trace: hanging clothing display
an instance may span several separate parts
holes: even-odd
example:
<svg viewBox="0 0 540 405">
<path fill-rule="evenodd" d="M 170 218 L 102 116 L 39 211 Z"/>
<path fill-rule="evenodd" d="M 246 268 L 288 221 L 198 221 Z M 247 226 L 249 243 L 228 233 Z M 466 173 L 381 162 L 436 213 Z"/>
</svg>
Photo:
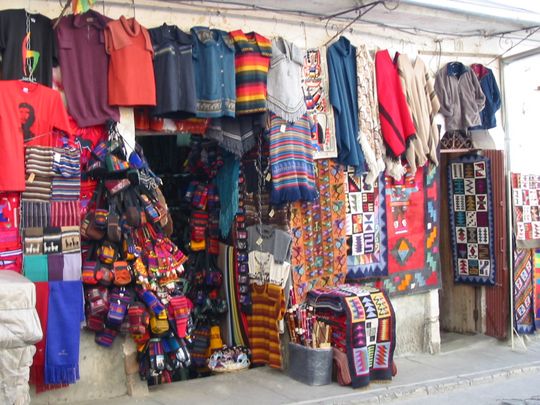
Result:
<svg viewBox="0 0 540 405">
<path fill-rule="evenodd" d="M 0 173 L 0 191 L 23 191 L 25 187 L 24 154 L 23 145 L 55 146 L 58 138 L 53 132 L 54 128 L 69 135 L 71 131 L 66 112 L 60 94 L 56 91 L 40 84 L 14 80 L 12 81 L 0 81 L 0 148 L 5 154 L 2 161 L 3 169 Z"/>
<path fill-rule="evenodd" d="M 365 171 L 365 164 L 364 155 L 358 141 L 359 128 L 358 117 L 358 106 L 356 56 L 356 49 L 347 38 L 342 36 L 339 40 L 330 46 L 327 52 L 330 93 L 330 101 L 334 109 L 338 153 L 337 160 L 340 164 L 353 166 L 357 172 L 361 173 Z"/>
<path fill-rule="evenodd" d="M 282 360 L 279 335 L 279 327 L 278 322 L 284 317 L 286 308 L 283 289 L 277 285 L 269 284 L 260 285 L 252 284 L 252 314 L 248 316 L 249 336 L 252 353 L 252 363 L 259 365 L 266 364 L 270 367 L 274 368 L 281 369 L 282 365 Z"/>
<path fill-rule="evenodd" d="M 437 72 L 435 78 L 435 88 L 440 104 L 440 112 L 445 118 L 445 127 L 446 131 L 466 130 L 481 124 L 480 112 L 482 111 L 485 105 L 485 97 L 475 73 L 460 62 L 450 62 Z"/>
<path fill-rule="evenodd" d="M 51 19 L 43 15 L 30 13 L 23 9 L 0 10 L 0 51 L 2 58 L 2 80 L 17 80 L 24 77 L 35 78 L 39 83 L 51 87 L 52 83 L 52 67 L 56 63 L 57 53 Z"/>
<path fill-rule="evenodd" d="M 268 109 L 286 121 L 291 122 L 299 120 L 306 112 L 306 105 L 301 84 L 301 70 L 303 63 L 303 52 L 292 43 L 280 37 L 272 39 L 272 57 L 268 74 L 268 86 L 267 103 Z"/>
<path fill-rule="evenodd" d="M 67 108 L 69 113 L 75 120 L 80 127 L 85 127 L 102 124 L 111 119 L 115 121 L 119 120 L 119 109 L 108 104 L 108 86 L 107 81 L 109 58 L 105 50 L 104 37 L 104 31 L 107 24 L 112 20 L 93 10 L 90 10 L 84 14 L 65 16 L 59 22 L 55 31 L 58 45 L 58 57 L 62 75 L 62 82 L 67 101 Z"/>
<path fill-rule="evenodd" d="M 255 146 L 256 139 L 264 128 L 265 115 L 261 114 L 248 114 L 236 118 L 226 117 L 212 119 L 205 134 L 206 137 L 216 140 L 221 147 L 239 157 L 241 157 Z"/>
<path fill-rule="evenodd" d="M 407 148 L 406 157 L 412 172 L 414 175 L 417 165 L 422 168 L 429 159 L 433 164 L 438 164 L 437 150 L 439 142 L 439 132 L 434 119 L 440 108 L 440 104 L 434 89 L 434 80 L 430 75 L 423 61 L 417 56 L 413 63 L 406 54 L 399 54 L 397 60 L 398 70 L 401 82 L 416 130 L 416 137 L 412 139 Z"/>
<path fill-rule="evenodd" d="M 110 57 L 108 73 L 108 101 L 111 106 L 131 106 L 156 105 L 156 89 L 152 59 L 154 55 L 151 40 L 147 30 L 133 18 L 127 18 L 122 15 L 119 20 L 110 21 L 105 28 L 105 48 Z"/>
<path fill-rule="evenodd" d="M 195 77 L 192 60 L 192 38 L 190 34 L 185 33 L 176 26 L 164 25 L 148 30 L 151 39 L 154 52 L 154 69 L 157 105 L 150 111 L 155 116 L 171 118 L 183 118 L 194 116 L 197 110 L 197 101 L 195 85 Z"/>
<path fill-rule="evenodd" d="M 267 85 L 267 78 L 272 52 L 272 44 L 270 40 L 263 36 L 255 32 L 245 33 L 241 30 L 230 31 L 229 35 L 234 42 L 235 48 L 236 95 L 236 115 L 258 113 L 262 113 L 266 111 Z"/>
<path fill-rule="evenodd" d="M 315 148 L 314 159 L 333 158 L 337 157 L 337 151 L 335 127 L 333 109 L 330 103 L 329 96 L 329 82 L 327 60 L 326 61 L 327 48 L 315 49 L 307 49 L 304 58 L 304 62 L 302 72 L 302 82 L 307 113 L 313 123 L 312 138 L 312 142 Z"/>
<path fill-rule="evenodd" d="M 357 49 L 356 56 L 358 96 L 359 128 L 359 140 L 366 162 L 368 171 L 365 180 L 367 184 L 371 185 L 376 183 L 376 179 L 385 167 L 384 158 L 384 148 L 379 118 L 378 103 L 376 88 L 375 65 L 367 49 L 366 45 L 362 44 Z"/>
<path fill-rule="evenodd" d="M 272 177 L 272 183 L 271 202 L 277 204 L 301 200 L 310 201 L 316 198 L 317 194 L 315 187 L 315 178 L 313 158 L 313 147 L 311 143 L 311 124 L 306 114 L 293 122 L 289 122 L 275 114 L 270 113 L 270 122 L 268 135 L 270 152 L 270 165 Z"/>
<path fill-rule="evenodd" d="M 483 93 L 485 97 L 485 104 L 480 113 L 481 124 L 477 126 L 470 128 L 470 130 L 489 129 L 496 127 L 496 122 L 495 113 L 501 108 L 501 98 L 499 89 L 492 70 L 481 64 L 472 64 L 470 67 L 479 81 Z"/>
<path fill-rule="evenodd" d="M 540 249 L 535 249 L 534 251 L 533 288 L 534 317 L 534 322 L 536 330 L 540 330 Z"/>
<path fill-rule="evenodd" d="M 393 61 L 390 56 L 388 50 L 384 50 L 376 52 L 375 62 L 377 82 L 377 90 L 379 106 L 379 111 L 382 134 L 387 147 L 387 151 L 392 158 L 398 158 L 405 152 L 408 144 L 416 132 L 401 84 L 396 63 L 398 61 Z"/>
<path fill-rule="evenodd" d="M 288 232 L 276 229 L 271 226 L 262 224 L 264 225 L 255 225 L 247 227 L 248 237 L 248 248 L 250 252 L 255 251 L 259 251 L 269 253 L 273 256 L 273 260 L 278 263 L 282 263 L 285 261 L 290 261 L 292 239 Z"/>
<path fill-rule="evenodd" d="M 226 31 L 204 27 L 193 27 L 191 31 L 193 39 L 193 63 L 195 71 L 195 78 L 197 101 L 197 117 L 215 118 L 224 116 L 235 117 L 236 95 L 235 66 L 234 61 L 235 54 L 233 40 Z"/>
</svg>

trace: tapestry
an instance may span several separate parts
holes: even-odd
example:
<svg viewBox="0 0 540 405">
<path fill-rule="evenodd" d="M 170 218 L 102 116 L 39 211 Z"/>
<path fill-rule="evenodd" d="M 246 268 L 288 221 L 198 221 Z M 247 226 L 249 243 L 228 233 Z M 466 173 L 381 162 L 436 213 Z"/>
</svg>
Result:
<svg viewBox="0 0 540 405">
<path fill-rule="evenodd" d="M 328 73 L 326 59 L 326 48 L 320 49 L 308 49 L 304 57 L 302 76 L 302 83 L 307 110 L 307 113 L 313 124 L 312 137 L 312 143 L 315 150 L 313 159 L 333 158 L 337 156 L 337 148 L 335 132 L 333 109 L 329 101 L 329 88 Z"/>
<path fill-rule="evenodd" d="M 310 289 L 340 284 L 345 281 L 347 269 L 347 250 L 345 221 L 346 213 L 345 180 L 346 176 L 343 167 L 329 159 L 322 159 L 317 161 L 317 188 L 320 198 L 313 202 L 295 202 L 291 208 L 291 232 L 293 236 L 292 249 L 292 271 L 296 302 L 301 302 Z"/>
<path fill-rule="evenodd" d="M 364 181 L 366 176 L 356 176 L 353 168 L 349 168 L 345 182 L 345 190 L 347 198 L 347 211 L 346 222 L 348 251 L 347 264 L 348 269 L 347 280 L 352 282 L 370 278 L 388 276 L 386 238 L 385 198 L 384 179 L 382 175 L 373 185 L 369 185 Z"/>
<path fill-rule="evenodd" d="M 533 292 L 534 314 L 534 321 L 536 329 L 540 329 L 540 249 L 536 249 L 534 255 L 534 264 L 533 287 Z"/>
<path fill-rule="evenodd" d="M 512 189 L 513 217 L 514 231 L 517 248 L 535 248 L 540 247 L 540 175 L 525 175 L 517 173 L 512 173 L 511 176 Z"/>
<path fill-rule="evenodd" d="M 517 332 L 521 334 L 527 334 L 534 333 L 533 306 L 533 250 L 529 249 L 522 249 L 516 248 L 514 251 L 514 318 Z"/>
<path fill-rule="evenodd" d="M 391 380 L 394 349 L 395 349 L 395 316 L 393 308 L 387 296 L 383 291 L 373 288 L 344 284 L 339 286 L 313 290 L 308 293 L 307 302 L 317 309 L 318 319 L 327 320 L 332 326 L 332 345 L 347 354 L 353 389 L 366 386 L 373 380 Z"/>
<path fill-rule="evenodd" d="M 496 268 L 494 253 L 494 230 L 490 162 L 488 158 L 476 155 L 468 155 L 449 161 L 448 170 L 448 189 L 450 224 L 455 282 L 485 285 L 494 285 Z"/>
<path fill-rule="evenodd" d="M 416 175 L 412 175 L 408 166 L 402 180 L 397 181 L 387 175 L 385 179 L 386 222 L 387 233 L 388 265 L 388 277 L 374 285 L 387 291 L 390 295 L 409 294 L 432 289 L 440 287 L 439 218 L 438 204 L 439 198 L 438 167 L 433 165 L 418 168 Z"/>
</svg>

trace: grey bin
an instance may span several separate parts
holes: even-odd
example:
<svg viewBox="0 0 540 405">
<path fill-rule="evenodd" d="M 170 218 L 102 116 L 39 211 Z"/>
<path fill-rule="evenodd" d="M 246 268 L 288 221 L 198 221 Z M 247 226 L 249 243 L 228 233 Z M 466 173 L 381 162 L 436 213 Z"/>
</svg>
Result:
<svg viewBox="0 0 540 405">
<path fill-rule="evenodd" d="M 293 379 L 308 385 L 317 386 L 331 384 L 332 378 L 333 352 L 331 348 L 325 349 L 315 349 L 294 343 L 290 342 L 288 347 L 289 351 L 289 360 L 288 375 Z"/>
</svg>

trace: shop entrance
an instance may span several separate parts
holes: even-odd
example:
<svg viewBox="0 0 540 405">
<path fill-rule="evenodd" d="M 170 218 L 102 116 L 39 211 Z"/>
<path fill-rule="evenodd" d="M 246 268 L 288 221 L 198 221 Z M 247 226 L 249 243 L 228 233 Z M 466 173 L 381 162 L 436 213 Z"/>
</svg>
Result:
<svg viewBox="0 0 540 405">
<path fill-rule="evenodd" d="M 469 284 L 459 284 L 454 282 L 454 267 L 452 259 L 451 230 L 449 221 L 448 184 L 448 160 L 464 155 L 464 152 L 441 153 L 441 236 L 440 240 L 441 258 L 442 288 L 439 295 L 440 309 L 440 323 L 443 346 L 445 341 L 445 333 L 476 334 L 483 334 L 504 340 L 508 334 L 510 319 L 508 259 L 507 255 L 506 210 L 506 192 L 504 151 L 487 150 L 478 152 L 491 160 L 491 177 L 493 201 L 493 210 L 494 228 L 493 232 L 496 266 L 496 280 L 494 286 L 477 286 Z"/>
</svg>

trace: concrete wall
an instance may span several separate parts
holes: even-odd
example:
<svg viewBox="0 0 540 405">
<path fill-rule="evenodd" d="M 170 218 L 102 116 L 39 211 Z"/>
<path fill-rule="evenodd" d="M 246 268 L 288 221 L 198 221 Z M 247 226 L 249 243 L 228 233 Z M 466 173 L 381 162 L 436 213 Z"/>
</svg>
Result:
<svg viewBox="0 0 540 405">
<path fill-rule="evenodd" d="M 254 30 L 269 37 L 281 35 L 301 47 L 318 47 L 326 43 L 344 23 L 326 25 L 317 19 L 305 17 L 286 16 L 265 12 L 224 11 L 214 4 L 205 9 L 202 2 L 193 6 L 148 0 L 136 0 L 135 17 L 146 27 L 154 27 L 163 23 L 174 24 L 185 30 L 197 25 L 213 26 L 226 30 L 241 28 L 245 31 Z M 133 346 L 130 342 L 126 343 L 119 337 L 111 349 L 101 348 L 94 343 L 92 334 L 84 332 L 81 342 L 80 370 L 81 381 L 70 387 L 34 396 L 33 402 L 37 404 L 72 402 L 78 400 L 112 398 L 132 391 L 139 395 L 147 393 L 147 388 L 136 379 Z M 437 42 L 430 38 L 405 33 L 368 24 L 358 23 L 344 33 L 355 44 L 362 42 L 372 49 L 377 47 L 407 53 L 412 56 L 420 54 L 432 70 L 437 70 L 445 61 L 445 57 L 437 52 L 466 52 L 481 55 L 501 52 L 499 40 L 495 39 L 474 38 L 442 39 Z M 394 298 L 392 302 L 395 308 L 397 320 L 397 356 L 420 352 L 438 353 L 440 349 L 439 320 L 439 291 L 435 290 L 426 293 Z M 60 14 L 60 6 L 57 0 L 36 0 L 15 6 L 11 0 L 0 0 L 0 9 L 25 7 L 53 18 Z M 112 18 L 117 18 L 121 15 L 133 16 L 134 12 L 128 0 L 98 2 L 95 9 Z M 464 16 L 463 23 L 471 23 Z M 480 61 L 490 60 L 488 55 Z M 525 44 L 514 51 L 521 51 Z M 501 138 L 497 137 L 498 146 Z"/>
</svg>

